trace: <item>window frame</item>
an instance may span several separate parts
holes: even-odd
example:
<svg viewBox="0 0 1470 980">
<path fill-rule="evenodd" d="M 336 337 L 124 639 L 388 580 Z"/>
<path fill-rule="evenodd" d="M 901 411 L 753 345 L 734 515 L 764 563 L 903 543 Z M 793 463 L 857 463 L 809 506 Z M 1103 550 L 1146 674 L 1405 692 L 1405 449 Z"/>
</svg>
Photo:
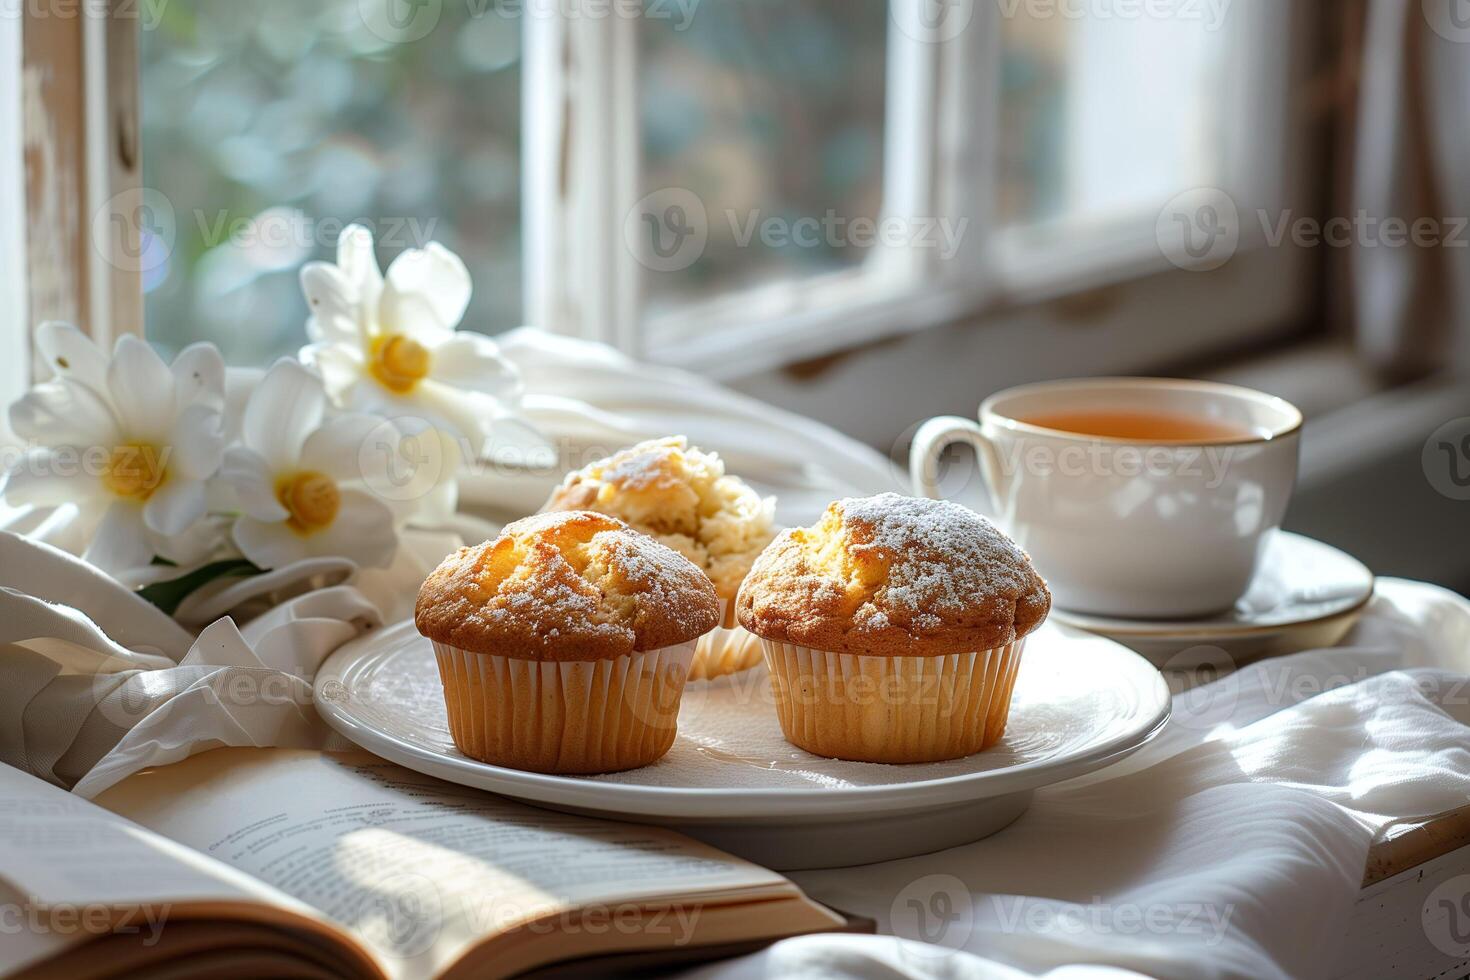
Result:
<svg viewBox="0 0 1470 980">
<path fill-rule="evenodd" d="M 901 123 L 886 127 L 885 207 L 890 213 L 959 215 L 970 218 L 962 255 L 944 267 L 933 251 L 881 255 L 883 261 L 774 290 L 734 293 L 676 315 L 716 326 L 691 342 L 658 344 L 641 315 L 645 270 L 623 244 L 622 227 L 638 192 L 637 23 L 627 18 L 527 17 L 524 24 L 524 184 L 527 321 L 551 330 L 602 341 L 631 354 L 729 379 L 753 376 L 787 364 L 941 326 L 1028 322 L 1046 336 L 1066 337 L 1075 330 L 1077 310 L 1095 306 L 1088 333 L 1139 355 L 1140 365 L 1158 348 L 1178 358 L 1249 338 L 1284 337 L 1309 300 L 1311 259 L 1301 250 L 1282 245 L 1271 262 L 1245 262 L 1263 243 L 1249 226 L 1235 265 L 1272 278 L 1246 324 L 1201 316 L 1183 344 L 1173 321 L 1136 315 L 1154 292 L 1170 298 L 1156 307 L 1175 309 L 1182 282 L 1197 295 L 1200 309 L 1214 310 L 1240 287 L 1230 268 L 1209 276 L 1170 268 L 1149 235 L 1101 250 L 1030 255 L 1006 234 L 994 235 L 982 192 L 996 172 L 988 138 L 998 118 L 999 6 L 976 2 L 972 27 L 942 44 L 921 43 L 890 29 L 889 117 Z M 19 324 L 66 318 L 83 326 L 105 345 L 121 332 L 142 332 L 141 278 L 108 252 L 138 248 L 138 229 L 125 213 L 139 202 L 138 21 L 125 14 L 129 0 L 106 0 L 105 18 L 83 3 L 80 17 L 8 24 L 10 50 L 20 47 L 22 84 L 11 89 L 38 108 L 18 115 L 31 130 L 44 123 L 50 132 L 25 131 L 24 206 L 7 232 L 23 234 L 31 275 L 21 275 Z M 1304 200 L 1306 147 L 1294 146 L 1289 94 L 1304 77 L 1318 6 L 1253 1 L 1251 36 L 1272 53 L 1234 103 L 1235 130 L 1248 123 L 1280 148 L 1274 155 L 1240 153 L 1230 167 L 1270 193 L 1261 204 L 1283 210 Z M 1048 352 L 1056 374 L 1085 373 L 1093 367 L 1066 344 Z M 72 93 L 43 80 L 65 76 L 69 66 L 84 80 Z M 49 167 L 38 162 L 38 148 L 56 144 L 68 151 Z M 121 240 L 100 240 L 90 233 L 99 220 L 124 232 Z M 57 211 L 65 187 L 82 206 Z M 1127 289 L 1130 303 L 1094 302 Z M 1110 318 L 1106 306 L 1134 312 Z"/>
<path fill-rule="evenodd" d="M 2 337 L 8 350 L 29 351 L 29 327 L 54 319 L 77 325 L 105 348 L 124 333 L 143 334 L 142 280 L 127 257 L 138 254 L 141 238 L 136 209 L 143 205 L 138 100 L 138 11 L 132 0 L 89 0 L 68 11 L 25 4 L 21 16 L 0 23 L 0 68 L 15 99 L 15 112 L 0 114 L 12 121 L 0 134 L 7 155 L 0 165 L 0 203 L 14 198 L 15 206 L 0 209 L 15 220 L 0 224 L 0 236 L 15 246 L 21 269 L 0 296 L 19 333 Z M 11 401 L 31 378 L 45 376 L 46 368 L 29 355 L 12 359 L 25 366 L 0 378 L 0 394 Z"/>
<path fill-rule="evenodd" d="M 21 25 L 18 18 L 0 18 L 0 82 L 0 147 L 0 255 L 11 256 L 10 266 L 0 277 L 0 349 L 11 354 L 0 358 L 0 397 L 7 405 L 20 396 L 29 380 L 27 328 L 29 297 L 29 280 L 26 243 L 25 200 L 26 195 L 22 119 L 23 106 Z M 6 418 L 0 416 L 0 441 L 12 438 Z"/>
<path fill-rule="evenodd" d="M 1176 269 L 1159 248 L 1151 221 L 1072 249 L 1027 249 L 1028 230 L 997 230 L 987 202 L 998 167 L 992 151 L 1000 106 L 1000 7 L 975 0 L 970 26 L 953 39 L 924 44 L 890 27 L 884 198 L 885 214 L 954 216 L 968 220 L 962 252 L 946 265 L 936 254 L 876 255 L 852 270 L 716 296 L 653 319 L 642 314 L 644 270 L 624 247 L 620 220 L 636 205 L 638 162 L 636 24 L 626 18 L 529 20 L 527 52 L 536 61 L 525 108 L 528 182 L 527 223 L 537 238 L 577 243 L 575 253 L 527 247 L 527 295 L 533 323 L 564 333 L 611 342 L 630 354 L 730 380 L 935 327 L 1010 320 L 1018 311 L 1065 336 L 1070 319 L 1047 314 L 1056 302 L 1124 288 L 1146 296 L 1126 321 L 1096 317 L 1091 329 L 1138 351 L 1140 366 L 1157 346 L 1185 357 L 1275 334 L 1285 338 L 1310 301 L 1310 258 L 1290 243 L 1275 247 L 1278 262 L 1241 261 L 1267 244 L 1255 222 L 1242 220 L 1240 252 L 1232 263 L 1273 279 L 1263 294 L 1280 300 L 1243 326 L 1206 316 L 1193 326 L 1189 344 L 1178 344 L 1176 323 L 1137 317 L 1150 292 L 1160 293 L 1159 309 L 1173 308 L 1182 282 L 1196 291 L 1201 309 L 1231 302 L 1239 276 Z M 1236 4 L 1236 42 L 1261 55 L 1227 106 L 1227 191 L 1256 211 L 1302 213 L 1309 147 L 1297 146 L 1291 115 L 1318 16 L 1312 6 L 1253 0 Z M 583 74 L 573 83 L 600 111 L 577 115 L 554 79 L 554 65 L 603 66 L 601 85 Z M 617 165 L 600 170 L 575 165 L 575 146 L 613 146 Z M 1088 372 L 1090 365 L 1063 348 L 1050 351 L 1059 374 Z M 547 193 L 552 174 L 563 181 L 570 171 L 578 175 L 573 197 Z M 699 334 L 680 336 L 667 325 L 677 319 L 702 325 Z M 892 6 L 926 0 L 890 0 Z"/>
</svg>

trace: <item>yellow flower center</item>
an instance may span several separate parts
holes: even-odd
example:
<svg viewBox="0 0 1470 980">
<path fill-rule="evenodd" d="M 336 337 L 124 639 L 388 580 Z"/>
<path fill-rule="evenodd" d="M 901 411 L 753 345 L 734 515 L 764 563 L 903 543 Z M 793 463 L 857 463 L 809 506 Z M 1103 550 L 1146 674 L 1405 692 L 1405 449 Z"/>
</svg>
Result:
<svg viewBox="0 0 1470 980">
<path fill-rule="evenodd" d="M 410 338 L 400 334 L 388 334 L 373 339 L 370 354 L 370 369 L 373 375 L 383 386 L 399 394 L 407 394 L 430 373 L 431 353 L 423 346 Z"/>
<path fill-rule="evenodd" d="M 332 525 L 341 505 L 341 494 L 335 481 L 318 472 L 304 472 L 278 481 L 276 488 L 277 499 L 290 515 L 286 523 L 299 534 L 310 534 Z"/>
<path fill-rule="evenodd" d="M 109 491 L 117 496 L 142 502 L 148 500 L 157 489 L 166 481 L 168 474 L 165 465 L 165 453 L 155 446 L 147 444 L 129 444 L 113 449 L 101 475 L 102 482 Z"/>
</svg>

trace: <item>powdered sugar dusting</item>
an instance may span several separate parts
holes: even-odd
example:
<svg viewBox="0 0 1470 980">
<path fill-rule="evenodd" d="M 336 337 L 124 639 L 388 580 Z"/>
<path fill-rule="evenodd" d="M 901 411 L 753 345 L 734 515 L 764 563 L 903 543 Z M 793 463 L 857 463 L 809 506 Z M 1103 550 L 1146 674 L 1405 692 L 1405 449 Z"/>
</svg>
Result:
<svg viewBox="0 0 1470 980">
<path fill-rule="evenodd" d="M 817 526 L 783 532 L 755 564 L 736 604 L 739 622 L 756 635 L 827 651 L 882 655 L 934 655 L 992 649 L 1015 641 L 1040 625 L 1050 607 L 1050 596 L 1025 553 L 985 518 L 959 505 L 892 494 L 845 499 L 831 505 Z"/>
<path fill-rule="evenodd" d="M 860 559 L 867 555 L 887 565 L 886 580 L 853 618 L 857 629 L 882 630 L 898 623 L 921 631 L 941 628 L 948 619 L 1003 596 L 1014 598 L 1029 588 L 1033 578 L 1028 557 L 987 519 L 959 505 L 888 493 L 876 497 L 843 499 L 836 505 L 848 536 L 847 552 Z"/>
<path fill-rule="evenodd" d="M 696 565 L 614 518 L 587 512 L 561 512 L 535 516 L 508 526 L 498 539 L 449 557 L 431 576 L 421 592 L 415 619 L 424 635 L 464 649 L 557 659 L 593 659 L 687 642 L 714 627 L 719 618 L 719 605 L 710 581 Z"/>
</svg>

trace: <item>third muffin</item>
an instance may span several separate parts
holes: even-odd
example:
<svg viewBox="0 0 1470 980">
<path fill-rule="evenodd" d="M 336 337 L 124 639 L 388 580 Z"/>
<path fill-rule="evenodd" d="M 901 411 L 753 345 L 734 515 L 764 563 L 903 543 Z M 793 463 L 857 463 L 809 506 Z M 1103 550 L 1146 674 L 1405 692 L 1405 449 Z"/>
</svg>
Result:
<svg viewBox="0 0 1470 980">
<path fill-rule="evenodd" d="M 986 519 L 956 504 L 886 494 L 834 502 L 815 527 L 787 530 L 760 556 L 741 590 L 737 606 L 739 623 L 763 640 L 782 729 L 790 742 L 815 754 L 858 761 L 912 763 L 963 757 L 997 743 L 1004 733 L 1025 638 L 1042 623 L 1050 609 L 1050 594 L 1025 553 Z"/>
<path fill-rule="evenodd" d="M 761 647 L 734 620 L 734 599 L 754 560 L 775 536 L 774 498 L 763 498 L 736 476 L 727 475 L 720 456 L 691 447 L 683 436 L 643 442 L 571 474 L 553 494 L 546 510 L 588 510 L 614 516 L 685 556 L 705 571 L 720 596 L 722 619 L 719 627 L 701 639 L 691 670 L 691 680 L 709 679 L 744 670 L 760 663 Z"/>
</svg>

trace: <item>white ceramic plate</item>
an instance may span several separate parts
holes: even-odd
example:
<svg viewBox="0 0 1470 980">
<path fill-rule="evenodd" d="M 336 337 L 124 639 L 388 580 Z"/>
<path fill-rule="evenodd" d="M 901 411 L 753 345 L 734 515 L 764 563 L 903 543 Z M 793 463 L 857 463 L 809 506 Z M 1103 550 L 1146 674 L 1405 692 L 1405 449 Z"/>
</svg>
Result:
<svg viewBox="0 0 1470 980">
<path fill-rule="evenodd" d="M 1374 574 L 1357 559 L 1323 542 L 1288 532 L 1277 532 L 1268 543 L 1261 567 L 1247 594 L 1229 611 L 1213 617 L 1188 620 L 1138 620 L 1079 614 L 1055 608 L 1050 615 L 1056 621 L 1108 637 L 1136 650 L 1158 666 L 1185 669 L 1238 667 L 1261 658 L 1334 645 L 1350 630 L 1374 595 Z"/>
<path fill-rule="evenodd" d="M 690 684 L 681 707 L 679 736 L 669 754 L 651 767 L 590 778 L 546 775 L 482 764 L 460 754 L 450 738 L 433 651 L 408 622 L 358 639 L 332 655 L 316 676 L 317 708 L 332 726 L 365 749 L 419 772 L 546 807 L 610 818 L 671 826 L 779 869 L 840 866 L 932 851 L 992 834 L 1019 816 L 1037 788 L 1096 770 L 1135 751 L 1161 730 L 1170 713 L 1170 693 L 1158 671 L 1132 652 L 1102 637 L 1049 623 L 1027 641 L 1006 738 L 995 748 L 968 758 L 935 764 L 893 766 L 823 759 L 793 747 L 782 738 L 763 667 L 715 682 Z"/>
</svg>

